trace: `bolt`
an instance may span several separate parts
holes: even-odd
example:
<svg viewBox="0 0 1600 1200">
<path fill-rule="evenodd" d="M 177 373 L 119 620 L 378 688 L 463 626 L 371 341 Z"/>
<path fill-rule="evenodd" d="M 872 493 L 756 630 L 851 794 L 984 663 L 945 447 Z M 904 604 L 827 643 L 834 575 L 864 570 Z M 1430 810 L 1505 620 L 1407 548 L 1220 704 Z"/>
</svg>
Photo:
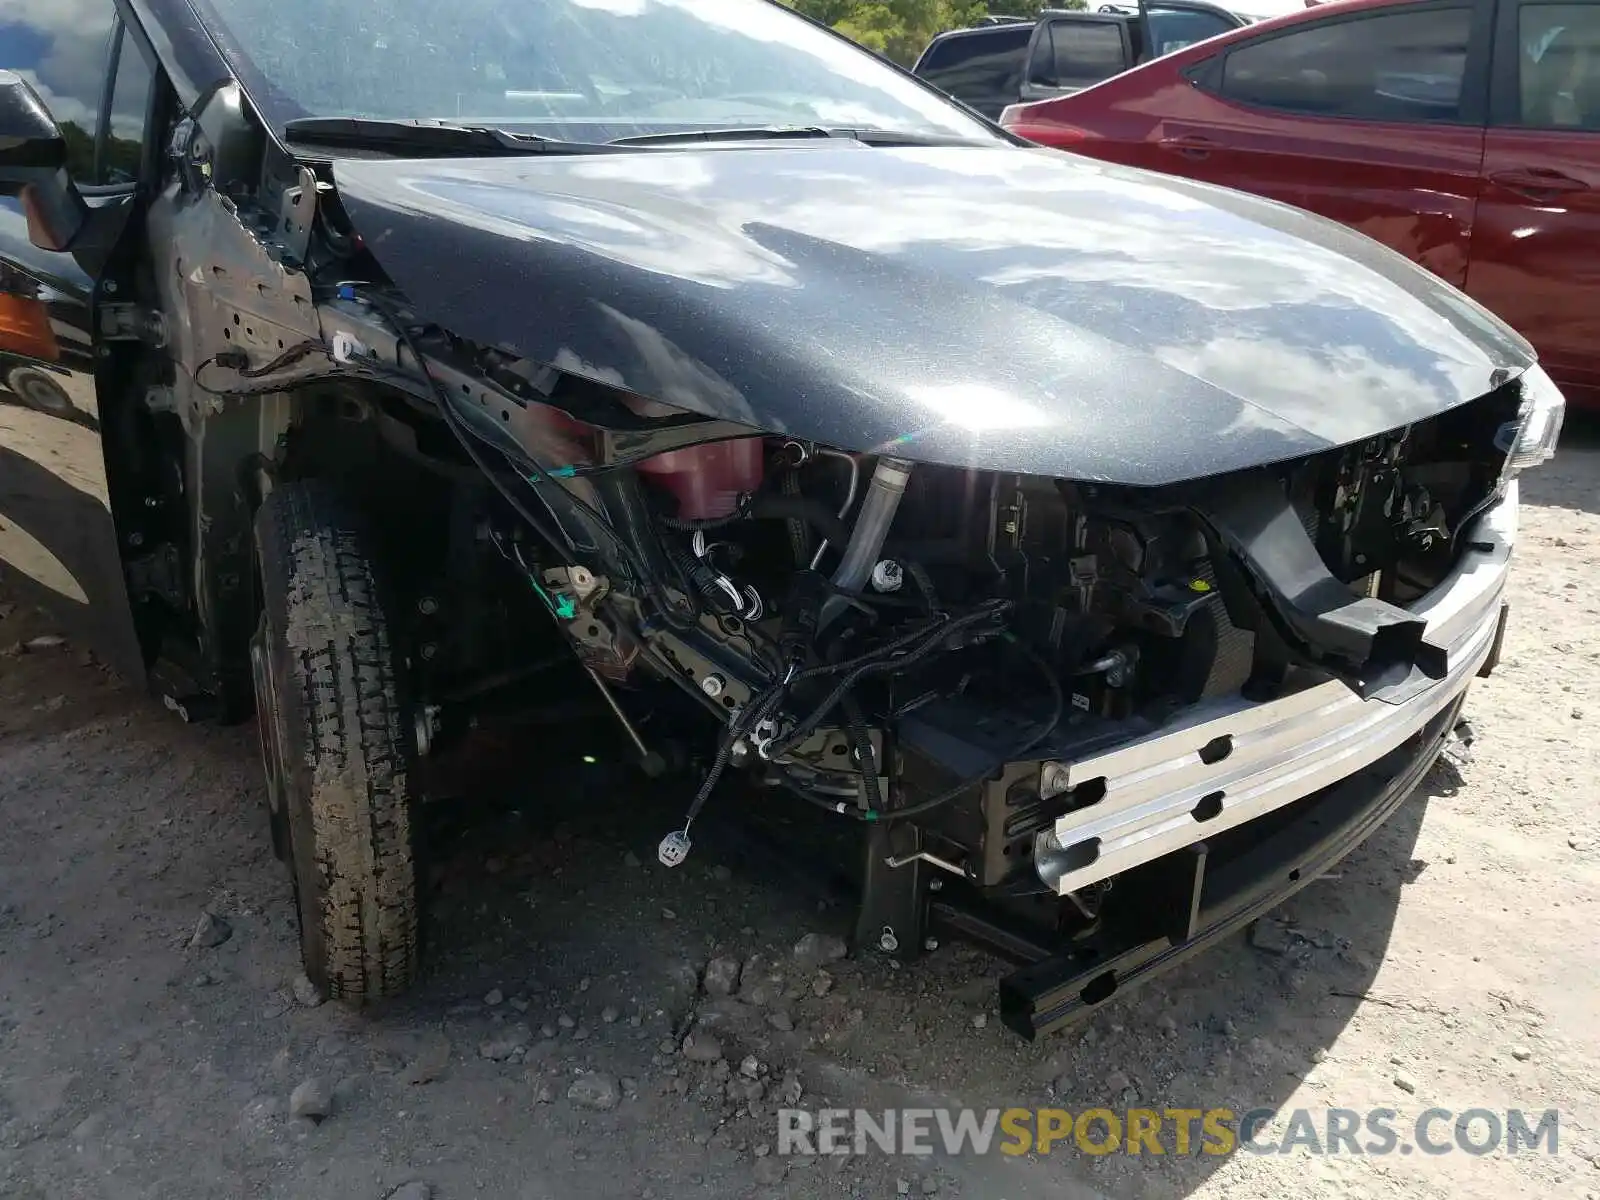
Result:
<svg viewBox="0 0 1600 1200">
<path fill-rule="evenodd" d="M 924 940 L 924 949 L 929 952 L 936 951 L 939 947 L 939 942 L 937 938 L 929 936 Z"/>
<path fill-rule="evenodd" d="M 160 503 L 159 498 L 152 496 L 146 496 L 143 501 L 144 507 L 150 509 L 159 507 Z"/>
<path fill-rule="evenodd" d="M 432 616 L 438 613 L 440 607 L 439 602 L 435 597 L 429 596 L 424 596 L 418 600 L 417 604 L 418 612 L 425 616 Z"/>
<path fill-rule="evenodd" d="M 117 283 L 113 280 L 104 280 L 103 288 L 104 292 L 109 295 L 113 295 L 117 293 L 118 289 Z"/>
<path fill-rule="evenodd" d="M 136 531 L 129 534 L 128 539 L 128 543 L 130 547 L 137 548 L 142 547 L 145 541 L 144 535 Z"/>
<path fill-rule="evenodd" d="M 884 559 L 876 563 L 872 570 L 870 580 L 872 587 L 880 593 L 891 593 L 899 590 L 903 583 L 903 569 L 899 563 L 890 559 Z"/>
<path fill-rule="evenodd" d="M 899 941 L 892 927 L 885 926 L 883 930 L 878 943 L 880 950 L 886 953 L 895 953 L 899 947 Z"/>
<path fill-rule="evenodd" d="M 701 690 L 709 697 L 717 698 L 724 692 L 725 682 L 719 674 L 710 674 L 700 681 Z"/>
<path fill-rule="evenodd" d="M 730 763 L 737 768 L 744 765 L 749 761 L 751 754 L 750 744 L 741 738 L 734 743 L 730 750 Z"/>
<path fill-rule="evenodd" d="M 425 661 L 430 661 L 436 657 L 438 648 L 435 643 L 429 642 L 422 645 L 420 649 L 421 658 Z"/>
<path fill-rule="evenodd" d="M 1070 771 L 1066 765 L 1056 762 L 1046 762 L 1041 769 L 1039 790 L 1041 799 L 1048 800 L 1068 790 L 1070 786 Z"/>
<path fill-rule="evenodd" d="M 944 880 L 937 878 L 933 878 L 928 883 L 928 891 L 937 893 L 943 890 L 944 884 Z"/>
</svg>

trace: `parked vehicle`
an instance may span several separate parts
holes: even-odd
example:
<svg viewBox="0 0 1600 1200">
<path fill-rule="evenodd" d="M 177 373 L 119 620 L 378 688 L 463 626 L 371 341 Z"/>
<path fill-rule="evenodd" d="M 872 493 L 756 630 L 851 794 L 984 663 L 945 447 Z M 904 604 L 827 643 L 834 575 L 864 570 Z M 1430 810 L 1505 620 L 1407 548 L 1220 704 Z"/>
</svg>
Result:
<svg viewBox="0 0 1600 1200">
<path fill-rule="evenodd" d="M 694 801 L 659 843 L 663 870 L 689 858 L 703 805 L 811 815 L 861 880 L 855 944 L 912 959 L 932 936 L 976 938 L 1021 964 L 1000 986 L 1003 1020 L 1028 1037 L 1054 1029 L 1210 944 L 1327 871 L 1413 791 L 1499 652 L 1520 474 L 1552 454 L 1564 404 L 1524 340 L 1447 285 L 1336 224 L 1258 199 L 1031 149 L 849 41 L 763 0 L 469 1 L 449 23 L 422 1 L 105 0 L 56 25 L 44 6 L 0 74 L 0 259 L 60 294 L 51 315 L 95 350 L 69 367 L 98 400 L 96 432 L 31 411 L 0 423 L 0 556 L 120 669 L 188 718 L 257 719 L 267 776 L 267 826 L 295 885 L 305 966 L 314 983 L 353 1003 L 398 993 L 417 974 L 420 817 L 486 715 L 603 700 L 648 775 L 685 772 Z M 132 179 L 99 184 L 111 135 L 139 148 Z M 108 58 L 62 53 L 61 38 L 110 47 Z"/>
<path fill-rule="evenodd" d="M 1047 12 L 1035 22 L 990 24 L 940 34 L 932 40 L 912 69 L 915 74 L 989 118 L 996 120 L 1009 104 L 1071 94 L 1161 55 L 1246 24 L 1246 18 L 1203 0 L 1161 0 L 1143 6 L 1103 6 L 1095 13 L 1077 11 Z"/>
<path fill-rule="evenodd" d="M 0 260 L 0 387 L 0 403 L 12 403 L 92 424 L 94 413 L 79 407 L 66 388 L 75 376 L 81 378 L 87 367 L 92 375 L 92 346 L 87 338 L 71 339 L 77 331 L 69 324 L 62 329 L 69 339 L 64 346 L 51 311 L 54 292 L 16 268 Z"/>
<path fill-rule="evenodd" d="M 1257 193 L 1332 217 L 1400 251 L 1492 309 L 1532 342 L 1548 370 L 1576 404 L 1600 407 L 1600 4 L 1533 0 L 1343 0 L 1190 48 L 1065 100 L 1015 108 L 1001 118 L 1009 129 L 1041 144 Z"/>
</svg>

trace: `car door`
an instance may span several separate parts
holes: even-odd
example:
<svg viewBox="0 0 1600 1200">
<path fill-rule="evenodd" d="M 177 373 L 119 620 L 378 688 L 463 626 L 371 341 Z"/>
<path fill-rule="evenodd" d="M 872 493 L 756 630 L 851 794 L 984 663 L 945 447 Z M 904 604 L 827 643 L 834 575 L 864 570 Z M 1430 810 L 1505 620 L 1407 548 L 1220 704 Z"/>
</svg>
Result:
<svg viewBox="0 0 1600 1200">
<path fill-rule="evenodd" d="M 1326 17 L 1237 42 L 1191 69 L 1192 90 L 1179 112 L 1167 113 L 1148 141 L 1144 165 L 1265 195 L 1339 220 L 1406 254 L 1457 286 L 1465 286 L 1484 146 L 1493 9 L 1492 0 L 1430 0 L 1348 11 L 1335 6 Z"/>
<path fill-rule="evenodd" d="M 99 277 L 100 265 L 84 256 L 35 245 L 25 207 L 17 195 L 0 194 L 0 558 L 11 597 L 52 611 L 67 631 L 81 636 L 127 677 L 140 679 L 144 662 L 134 633 L 111 504 L 96 377 L 95 309 L 116 282 Z M 27 4 L 0 14 L 0 68 L 20 72 L 45 101 L 68 143 L 68 169 L 92 209 L 102 210 L 112 224 L 130 207 L 143 150 L 153 71 L 136 39 L 125 36 L 111 0 L 68 5 Z"/>
<path fill-rule="evenodd" d="M 1226 10 L 1209 6 L 1178 3 L 1160 3 L 1141 2 L 1139 24 L 1142 35 L 1138 61 L 1146 62 L 1175 53 L 1196 43 L 1240 27 L 1246 23 L 1243 18 Z"/>
<path fill-rule="evenodd" d="M 990 119 L 996 119 L 1005 107 L 1016 102 L 1021 92 L 1022 73 L 1033 25 L 1026 21 L 943 34 L 931 42 L 913 69 L 916 75 Z"/>
<path fill-rule="evenodd" d="M 1135 64 L 1137 52 L 1134 36 L 1135 22 L 1126 16 L 1072 12 L 1046 15 L 1036 25 L 1027 53 L 1027 66 L 1021 87 L 1021 101 L 1030 102 L 1071 94 L 1119 74 Z"/>
<path fill-rule="evenodd" d="M 1493 97 L 1467 291 L 1532 340 L 1546 367 L 1575 402 L 1600 402 L 1600 5 L 1591 3 L 1501 0 Z"/>
</svg>

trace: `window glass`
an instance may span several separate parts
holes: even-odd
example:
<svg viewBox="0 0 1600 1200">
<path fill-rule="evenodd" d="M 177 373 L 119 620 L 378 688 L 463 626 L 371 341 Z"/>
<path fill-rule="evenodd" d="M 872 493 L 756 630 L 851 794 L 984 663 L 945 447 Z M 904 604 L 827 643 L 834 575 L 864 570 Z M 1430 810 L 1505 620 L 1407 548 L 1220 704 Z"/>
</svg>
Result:
<svg viewBox="0 0 1600 1200">
<path fill-rule="evenodd" d="M 665 130 L 799 124 L 875 128 L 985 138 L 993 134 L 945 97 L 902 74 L 883 59 L 767 0 L 495 0 L 270 0 L 192 0 L 217 23 L 237 70 L 276 123 L 302 115 L 464 120 L 583 140 Z"/>
<path fill-rule="evenodd" d="M 1057 21 L 1046 24 L 1036 45 L 1029 71 L 1029 82 L 1055 88 L 1076 88 L 1087 87 L 1118 74 L 1129 66 L 1124 39 L 1124 27 L 1120 22 Z"/>
<path fill-rule="evenodd" d="M 1233 29 L 1236 25 L 1217 14 L 1188 10 L 1166 9 L 1153 6 L 1148 9 L 1148 22 L 1152 44 L 1150 57 L 1160 57 L 1177 51 L 1194 43 Z"/>
<path fill-rule="evenodd" d="M 1600 130 L 1600 5 L 1568 3 L 1525 5 L 1520 9 L 1520 124 L 1536 128 Z"/>
<path fill-rule="evenodd" d="M 110 116 L 97 159 L 95 182 L 104 185 L 130 184 L 137 181 L 143 147 L 153 71 L 133 36 L 123 36 L 118 50 Z"/>
<path fill-rule="evenodd" d="M 115 14 L 113 0 L 4 0 L 0 5 L 0 67 L 18 72 L 34 87 L 63 131 L 68 146 L 69 170 L 79 181 L 94 181 L 95 135 L 104 92 Z"/>
<path fill-rule="evenodd" d="M 1229 53 L 1225 61 L 1222 88 L 1224 95 L 1243 103 L 1319 115 L 1389 121 L 1448 122 L 1459 119 L 1472 19 L 1471 9 L 1461 8 L 1373 16 L 1335 21 L 1249 45 Z"/>
<path fill-rule="evenodd" d="M 1015 102 L 1019 95 L 1024 57 L 1033 26 L 1026 23 L 1013 26 L 1003 26 L 994 30 L 951 37 L 933 46 L 917 70 L 919 76 L 951 95 L 982 110 L 988 101 Z"/>
</svg>

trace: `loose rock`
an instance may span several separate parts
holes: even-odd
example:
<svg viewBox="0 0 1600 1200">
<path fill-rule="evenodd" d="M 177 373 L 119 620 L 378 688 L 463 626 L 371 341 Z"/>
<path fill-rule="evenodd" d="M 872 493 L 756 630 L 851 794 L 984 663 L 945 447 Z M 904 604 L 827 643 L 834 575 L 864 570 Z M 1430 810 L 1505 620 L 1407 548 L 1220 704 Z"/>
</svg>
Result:
<svg viewBox="0 0 1600 1200">
<path fill-rule="evenodd" d="M 611 1024 L 616 1022 L 620 1015 L 619 1010 L 614 1006 L 608 1005 L 601 1011 L 601 1021 L 606 1024 Z"/>
<path fill-rule="evenodd" d="M 426 1040 L 416 1057 L 402 1073 L 401 1078 L 406 1084 L 419 1085 L 431 1082 L 440 1076 L 448 1064 L 452 1044 L 443 1034 L 435 1033 Z"/>
<path fill-rule="evenodd" d="M 1249 942 L 1254 948 L 1270 954 L 1281 955 L 1287 953 L 1293 942 L 1293 938 L 1286 926 L 1268 916 L 1258 919 L 1251 924 L 1249 932 Z"/>
<path fill-rule="evenodd" d="M 433 1189 L 428 1183 L 418 1180 L 413 1180 L 402 1184 L 387 1194 L 386 1200 L 431 1200 L 434 1194 Z"/>
<path fill-rule="evenodd" d="M 791 1032 L 794 1028 L 794 1022 L 788 1013 L 781 1010 L 776 1010 L 768 1014 L 767 1021 L 772 1028 L 781 1032 Z"/>
<path fill-rule="evenodd" d="M 213 948 L 225 942 L 231 937 L 232 931 L 231 926 L 222 918 L 206 910 L 201 914 L 189 941 L 190 948 Z"/>
<path fill-rule="evenodd" d="M 557 1023 L 561 1029 L 570 1030 L 576 1028 L 576 1021 L 571 1015 L 563 1013 L 558 1016 Z"/>
<path fill-rule="evenodd" d="M 980 1012 L 974 1015 L 971 1021 L 973 1028 L 980 1030 L 986 1028 L 988 1021 L 988 1014 Z"/>
<path fill-rule="evenodd" d="M 1415 1094 L 1417 1086 L 1415 1080 L 1404 1071 L 1396 1073 L 1393 1079 L 1394 1086 L 1409 1094 Z"/>
<path fill-rule="evenodd" d="M 528 1026 L 520 1021 L 506 1025 L 495 1037 L 481 1043 L 479 1049 L 480 1056 L 491 1061 L 503 1061 L 511 1057 L 531 1041 L 532 1035 Z"/>
<path fill-rule="evenodd" d="M 488 992 L 484 998 L 484 1004 L 491 1007 L 500 1005 L 504 1000 L 504 995 L 501 989 L 495 988 Z"/>
<path fill-rule="evenodd" d="M 1512 1047 L 1510 1052 L 1513 1058 L 1519 1061 L 1528 1061 L 1532 1056 L 1532 1052 L 1528 1047 L 1521 1045 L 1517 1045 Z"/>
<path fill-rule="evenodd" d="M 570 1101 L 581 1107 L 601 1111 L 607 1111 L 616 1107 L 621 1097 L 621 1086 L 614 1076 L 601 1072 L 594 1072 L 579 1077 L 568 1089 L 567 1096 Z"/>
<path fill-rule="evenodd" d="M 825 972 L 819 972 L 813 981 L 811 987 L 813 995 L 819 998 L 827 996 L 835 984 L 832 976 Z"/>
<path fill-rule="evenodd" d="M 299 972 L 291 982 L 291 990 L 296 1002 L 305 1007 L 316 1007 L 322 1004 L 325 999 L 321 991 L 309 978 L 304 972 Z"/>
<path fill-rule="evenodd" d="M 703 977 L 703 986 L 706 993 L 711 996 L 724 997 L 731 996 L 736 990 L 741 972 L 741 965 L 738 959 L 730 957 L 719 957 L 710 960 L 705 969 Z"/>
<path fill-rule="evenodd" d="M 848 952 L 848 947 L 843 938 L 830 934 L 808 933 L 797 942 L 793 951 L 794 957 L 803 968 L 814 969 L 844 958 Z"/>
<path fill-rule="evenodd" d="M 716 1038 L 704 1032 L 696 1032 L 688 1035 L 683 1042 L 682 1051 L 684 1057 L 694 1062 L 708 1063 L 720 1061 L 723 1056 L 722 1046 Z"/>
<path fill-rule="evenodd" d="M 318 1122 L 328 1117 L 332 1113 L 333 1100 L 331 1090 L 324 1079 L 313 1077 L 305 1080 L 294 1089 L 290 1096 L 289 1113 L 291 1118 L 304 1118 Z"/>
</svg>

